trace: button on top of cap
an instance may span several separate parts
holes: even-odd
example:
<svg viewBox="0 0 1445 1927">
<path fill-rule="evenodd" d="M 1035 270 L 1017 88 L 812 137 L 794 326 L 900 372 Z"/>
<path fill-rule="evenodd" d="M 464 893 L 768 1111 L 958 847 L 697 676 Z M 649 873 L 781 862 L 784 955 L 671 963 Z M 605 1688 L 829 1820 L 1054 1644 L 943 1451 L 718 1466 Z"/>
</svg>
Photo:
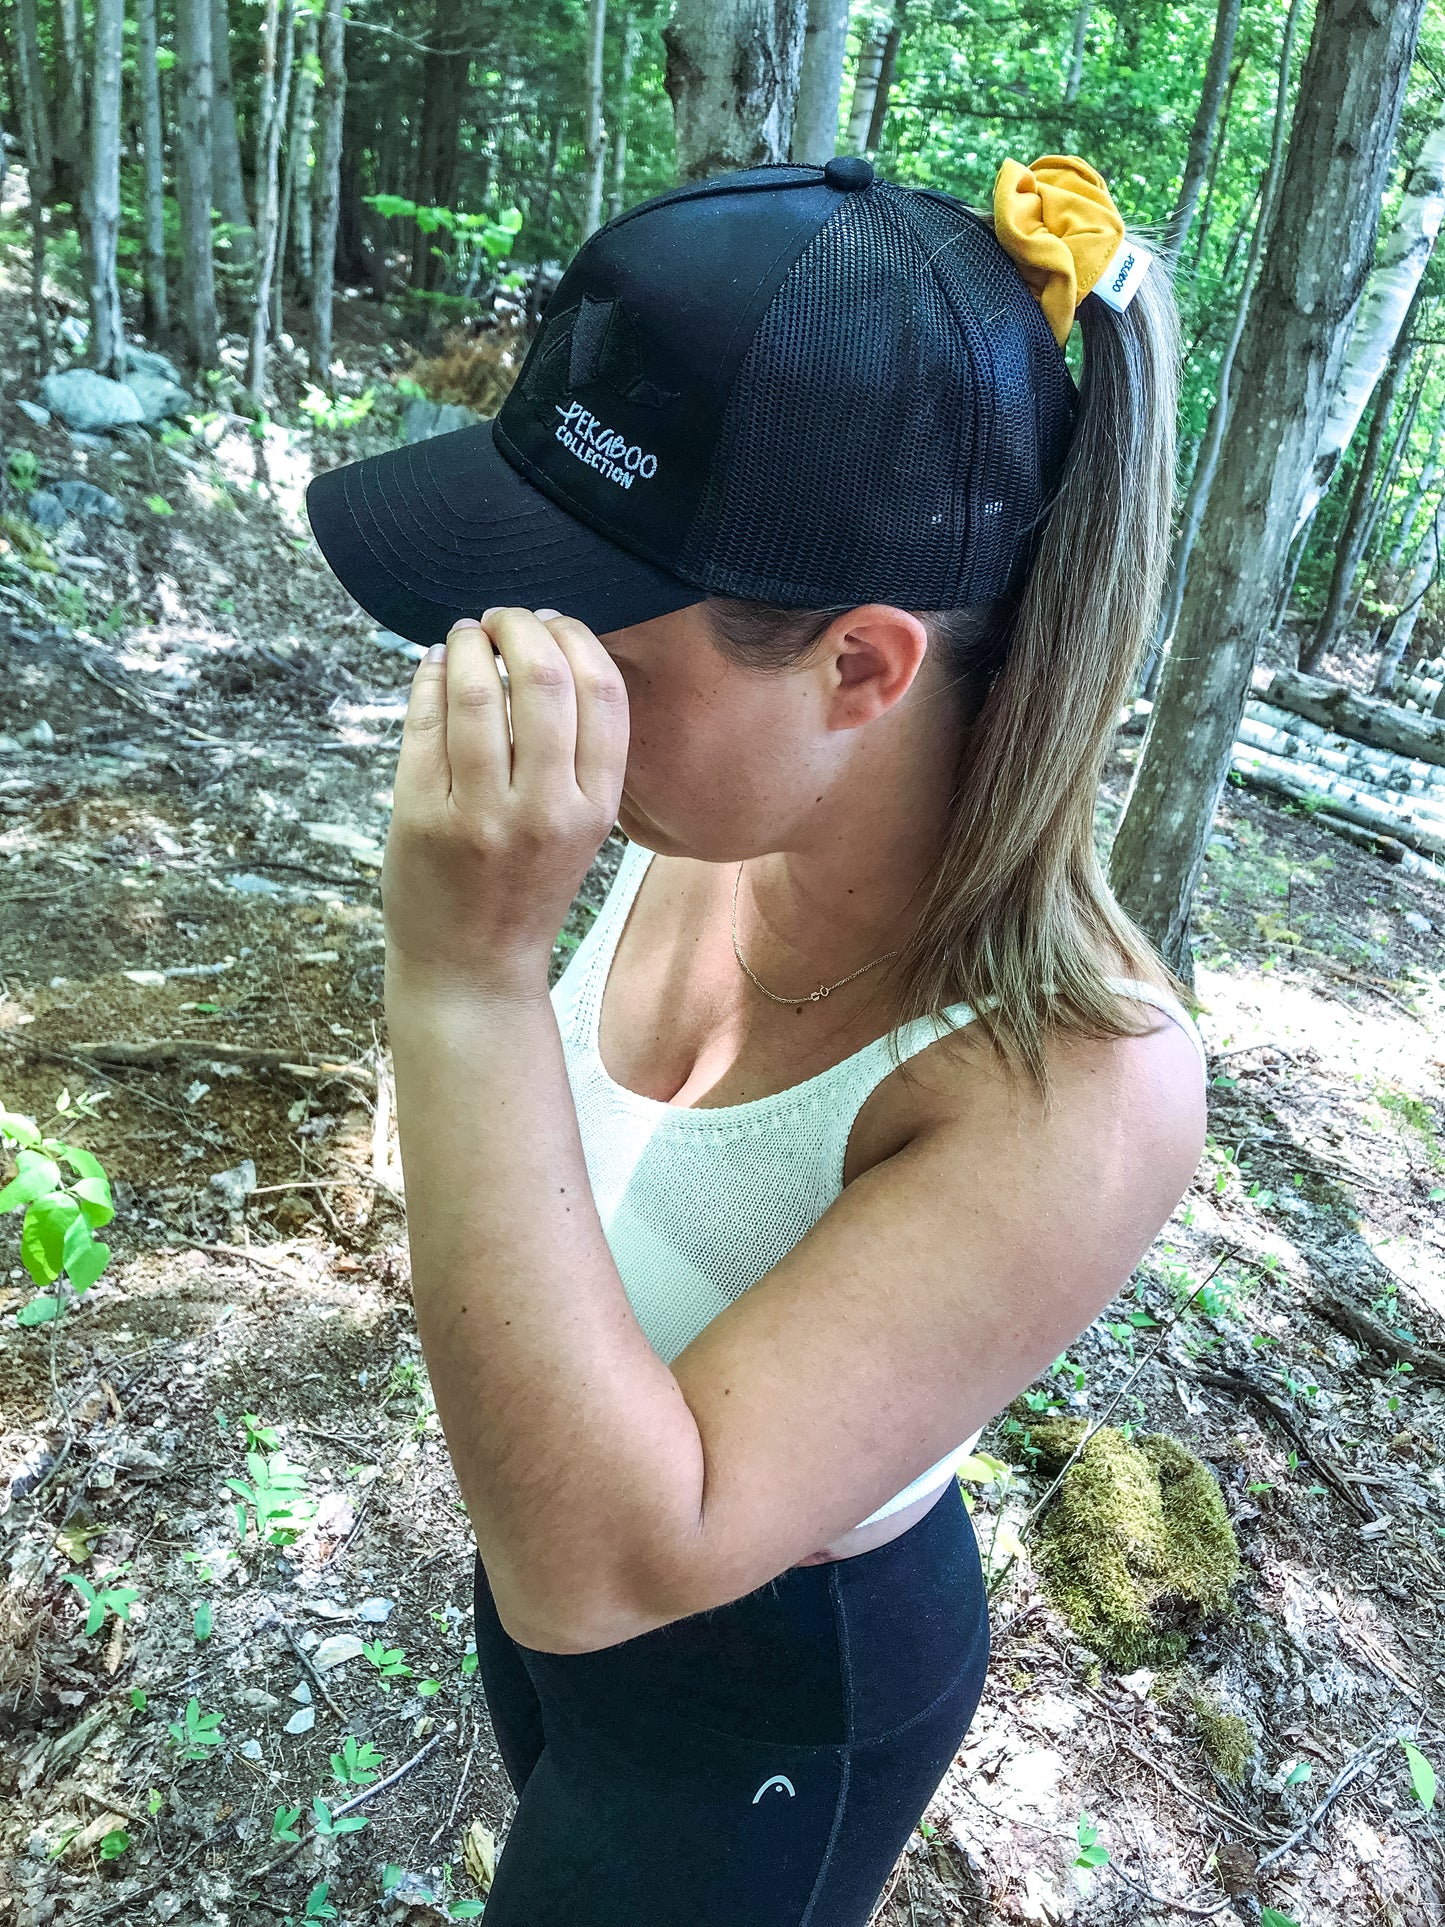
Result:
<svg viewBox="0 0 1445 1927">
<path fill-rule="evenodd" d="M 837 189 L 848 191 L 860 190 L 870 185 L 874 177 L 874 168 L 866 158 L 854 155 L 834 156 L 823 166 L 823 177 L 826 183 Z"/>
</svg>

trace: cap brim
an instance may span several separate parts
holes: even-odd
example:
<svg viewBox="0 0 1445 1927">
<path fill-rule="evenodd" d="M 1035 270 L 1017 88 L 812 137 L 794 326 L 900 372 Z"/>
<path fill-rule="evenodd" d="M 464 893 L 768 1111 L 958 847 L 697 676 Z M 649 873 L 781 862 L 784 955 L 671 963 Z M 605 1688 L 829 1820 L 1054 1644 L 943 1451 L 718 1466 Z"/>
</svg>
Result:
<svg viewBox="0 0 1445 1927">
<path fill-rule="evenodd" d="M 454 622 L 493 606 L 550 607 L 579 620 L 600 636 L 706 600 L 707 593 L 621 548 L 561 508 L 523 477 L 495 448 L 490 419 L 477 424 L 339 467 L 315 477 L 306 492 L 310 525 L 326 562 L 353 598 L 386 629 L 423 646 L 442 641 Z"/>
</svg>

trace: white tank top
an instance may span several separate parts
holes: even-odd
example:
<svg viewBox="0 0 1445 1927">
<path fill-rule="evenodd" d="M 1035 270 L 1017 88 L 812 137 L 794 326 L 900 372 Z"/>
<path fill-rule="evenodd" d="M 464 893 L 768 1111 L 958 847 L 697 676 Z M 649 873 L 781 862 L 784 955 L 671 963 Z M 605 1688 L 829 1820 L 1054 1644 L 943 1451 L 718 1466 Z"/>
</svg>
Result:
<svg viewBox="0 0 1445 1927">
<path fill-rule="evenodd" d="M 655 1351 L 669 1364 L 725 1308 L 784 1256 L 840 1194 L 849 1131 L 865 1099 L 894 1067 L 881 1037 L 834 1066 L 781 1092 L 727 1107 L 683 1107 L 633 1092 L 612 1080 L 601 1062 L 597 1041 L 603 989 L 631 905 L 654 852 L 629 841 L 604 903 L 552 990 L 594 1200 L 632 1309 Z M 945 1485 L 981 1437 L 981 1428 L 859 1524 L 871 1525 Z M 1199 1035 L 1177 1001 L 1148 985 L 1117 979 L 1114 987 L 1164 1009 L 1186 1028 L 1205 1060 Z M 947 1026 L 925 1016 L 901 1027 L 898 1052 L 904 1060 L 947 1033 Z M 965 1003 L 948 1007 L 960 1026 L 974 1015 Z"/>
</svg>

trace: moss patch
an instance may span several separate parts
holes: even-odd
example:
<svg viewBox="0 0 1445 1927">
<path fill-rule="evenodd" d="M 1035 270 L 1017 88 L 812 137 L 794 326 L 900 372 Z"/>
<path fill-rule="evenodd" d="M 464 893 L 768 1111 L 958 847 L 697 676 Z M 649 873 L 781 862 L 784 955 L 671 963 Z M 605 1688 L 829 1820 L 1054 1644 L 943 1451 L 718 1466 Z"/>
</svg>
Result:
<svg viewBox="0 0 1445 1927">
<path fill-rule="evenodd" d="M 1035 1557 L 1049 1596 L 1077 1634 L 1119 1672 L 1179 1662 L 1195 1632 L 1231 1607 L 1231 1588 L 1241 1572 L 1238 1550 L 1217 1482 L 1207 1467 L 1168 1434 L 1148 1434 L 1129 1440 L 1108 1425 L 1097 1431 L 1066 1476 L 1039 1525 Z M 1028 1426 L 1042 1471 L 1053 1475 L 1082 1438 L 1087 1424 L 1079 1419 L 1044 1419 L 1022 1410 L 1013 1414 Z"/>
<path fill-rule="evenodd" d="M 1236 1785 L 1242 1782 L 1256 1751 L 1256 1743 L 1247 1723 L 1241 1716 L 1224 1711 L 1215 1700 L 1202 1691 L 1190 1690 L 1187 1694 L 1194 1728 L 1206 1758 L 1221 1778 Z"/>
</svg>

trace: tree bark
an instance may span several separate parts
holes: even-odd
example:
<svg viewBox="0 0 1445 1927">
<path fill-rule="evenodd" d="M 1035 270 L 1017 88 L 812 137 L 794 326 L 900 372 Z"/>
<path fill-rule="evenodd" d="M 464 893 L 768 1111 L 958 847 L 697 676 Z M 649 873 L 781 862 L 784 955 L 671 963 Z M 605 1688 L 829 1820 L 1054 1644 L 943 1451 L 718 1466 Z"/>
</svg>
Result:
<svg viewBox="0 0 1445 1927">
<path fill-rule="evenodd" d="M 57 198 L 75 208 L 82 227 L 82 245 L 88 245 L 83 231 L 87 161 L 85 141 L 86 111 L 84 84 L 83 16 L 81 0 L 55 0 L 53 45 L 56 73 L 55 106 L 51 119 L 53 188 Z"/>
<path fill-rule="evenodd" d="M 236 118 L 230 50 L 230 28 L 228 0 L 211 0 L 212 107 L 211 112 L 212 138 L 213 202 L 223 221 L 232 230 L 226 254 L 247 276 L 254 272 L 256 239 L 246 195 Z"/>
<path fill-rule="evenodd" d="M 1363 301 L 1296 519 L 1297 530 L 1319 500 L 1355 432 L 1387 362 L 1434 249 L 1445 209 L 1445 113 L 1443 109 L 1407 176 L 1400 207 Z"/>
<path fill-rule="evenodd" d="M 606 156 L 606 131 L 603 115 L 603 69 L 606 21 L 606 0 L 588 0 L 587 24 L 588 50 L 585 89 L 585 154 L 586 184 L 582 239 L 586 240 L 600 226 Z"/>
<path fill-rule="evenodd" d="M 897 64 L 897 57 L 906 25 L 908 0 L 896 0 L 893 22 L 886 37 L 874 97 L 873 105 L 863 146 L 865 154 L 874 154 L 880 144 Z"/>
<path fill-rule="evenodd" d="M 1323 610 L 1312 634 L 1301 647 L 1298 662 L 1299 670 L 1310 674 L 1337 639 L 1345 604 L 1363 554 L 1374 486 L 1392 413 L 1413 352 L 1410 336 L 1413 324 L 1407 316 L 1378 389 L 1375 407 L 1344 526 L 1335 542 L 1335 562 Z M 1418 286 L 1410 308 L 1412 317 L 1420 295 Z"/>
<path fill-rule="evenodd" d="M 164 168 L 157 43 L 156 0 L 137 0 L 137 59 L 144 172 L 143 205 L 143 232 L 144 324 L 147 335 L 154 339 L 169 328 L 169 307 L 164 246 Z"/>
<path fill-rule="evenodd" d="M 435 0 L 427 54 L 423 63 L 423 91 L 414 198 L 419 206 L 451 206 L 454 195 L 460 117 L 469 67 L 469 56 L 461 51 L 464 43 L 464 0 Z M 420 290 L 433 290 L 439 285 L 443 266 L 435 249 L 435 237 L 418 228 L 413 240 L 410 285 Z"/>
<path fill-rule="evenodd" d="M 1238 354 L 1229 428 L 1199 539 L 1191 594 L 1185 604 L 1113 851 L 1110 874 L 1116 894 L 1178 973 L 1193 974 L 1188 919 L 1208 834 L 1226 776 L 1258 646 L 1270 619 L 1277 584 L 1374 255 L 1379 208 L 1426 0 L 1320 0 L 1260 281 Z"/>
<path fill-rule="evenodd" d="M 1421 510 L 1437 474 L 1442 446 L 1445 441 L 1445 413 L 1441 413 L 1426 458 L 1402 513 L 1395 542 L 1387 559 L 1387 565 L 1393 574 L 1400 569 L 1406 549 L 1409 545 Z"/>
<path fill-rule="evenodd" d="M 863 153 L 872 119 L 888 34 L 887 28 L 865 29 L 858 53 L 846 141 L 847 151 L 854 153 Z"/>
<path fill-rule="evenodd" d="M 616 135 L 612 145 L 612 180 L 608 205 L 608 220 L 616 219 L 623 209 L 625 188 L 627 151 L 632 105 L 633 74 L 637 58 L 641 50 L 641 35 L 629 9 L 624 8 L 622 16 L 622 51 L 619 98 L 615 115 Z"/>
<path fill-rule="evenodd" d="M 791 152 L 793 162 L 800 165 L 822 165 L 839 151 L 838 124 L 848 28 L 849 0 L 809 0 Z"/>
<path fill-rule="evenodd" d="M 1394 704 L 1359 695 L 1345 686 L 1283 668 L 1255 671 L 1250 685 L 1254 698 L 1303 717 L 1335 733 L 1414 760 L 1445 767 L 1445 728 Z"/>
<path fill-rule="evenodd" d="M 320 156 L 314 246 L 310 356 L 312 378 L 329 390 L 331 376 L 332 312 L 340 189 L 340 169 L 346 93 L 345 43 L 345 0 L 326 0 L 321 32 L 322 90 Z"/>
<path fill-rule="evenodd" d="M 1171 272 L 1177 264 L 1194 219 L 1203 184 L 1209 169 L 1238 26 L 1240 0 L 1218 0 L 1214 34 L 1186 159 L 1180 191 L 1169 229 L 1163 257 Z"/>
<path fill-rule="evenodd" d="M 302 22 L 302 37 L 293 84 L 293 107 L 286 154 L 287 201 L 290 211 L 295 278 L 298 287 L 309 295 L 313 274 L 312 247 L 312 210 L 313 192 L 311 152 L 319 40 L 319 16 L 308 7 Z"/>
<path fill-rule="evenodd" d="M 1061 106 L 1071 108 L 1077 101 L 1080 92 L 1086 47 L 1086 41 L 1091 9 L 1091 0 L 1080 0 L 1075 12 L 1073 26 L 1073 41 L 1069 67 L 1061 99 Z"/>
<path fill-rule="evenodd" d="M 1383 697 L 1393 689 L 1402 661 L 1411 641 L 1424 600 L 1433 582 L 1439 559 L 1440 523 L 1443 507 L 1438 504 L 1417 551 L 1414 569 L 1405 593 L 1405 600 L 1393 619 L 1381 653 L 1372 684 L 1372 694 Z"/>
<path fill-rule="evenodd" d="M 1220 113 L 1218 127 L 1208 170 L 1188 274 L 1191 283 L 1197 274 L 1211 223 L 1217 174 L 1222 153 L 1225 148 L 1233 99 L 1241 75 L 1247 63 L 1247 55 L 1241 54 L 1234 63 L 1229 76 Z"/>
<path fill-rule="evenodd" d="M 262 43 L 262 67 L 259 121 L 263 136 L 257 185 L 258 199 L 256 214 L 257 263 L 248 365 L 248 395 L 258 412 L 263 406 L 272 277 L 276 267 L 279 215 L 278 185 L 280 132 L 288 114 L 294 44 L 292 0 L 267 0 Z"/>
<path fill-rule="evenodd" d="M 680 0 L 663 36 L 667 54 L 665 86 L 674 106 L 679 183 L 697 180 L 718 173 L 786 160 L 790 149 L 806 21 L 807 0 Z"/>
<path fill-rule="evenodd" d="M 31 238 L 31 300 L 37 340 L 36 372 L 43 375 L 50 369 L 52 345 L 44 293 L 46 242 L 46 205 L 53 187 L 52 156 L 48 130 L 43 69 L 40 60 L 34 0 L 19 0 L 17 66 L 20 120 L 27 161 L 27 189 Z"/>
<path fill-rule="evenodd" d="M 211 123 L 212 82 L 210 0 L 177 0 L 175 21 L 177 64 L 176 184 L 181 233 L 181 287 L 182 327 L 187 358 L 196 373 L 219 365 L 211 207 L 212 156 Z"/>
<path fill-rule="evenodd" d="M 90 322 L 88 360 L 100 374 L 118 380 L 125 371 L 125 348 L 117 269 L 117 248 L 120 220 L 120 136 L 123 0 L 95 0 L 93 19 L 93 65 L 90 111 L 91 160 L 87 190 L 87 287 Z"/>
<path fill-rule="evenodd" d="M 1159 672 L 1178 623 L 1193 552 L 1212 491 L 1231 408 L 1230 388 L 1235 363 L 1253 300 L 1257 274 L 1282 179 L 1288 92 L 1293 60 L 1293 46 L 1303 0 L 1293 0 L 1284 28 L 1277 77 L 1271 153 L 1260 191 L 1260 203 L 1231 332 L 1217 371 L 1216 397 L 1193 472 L 1171 558 L 1170 571 L 1151 654 L 1143 680 L 1145 693 L 1152 697 Z"/>
</svg>

